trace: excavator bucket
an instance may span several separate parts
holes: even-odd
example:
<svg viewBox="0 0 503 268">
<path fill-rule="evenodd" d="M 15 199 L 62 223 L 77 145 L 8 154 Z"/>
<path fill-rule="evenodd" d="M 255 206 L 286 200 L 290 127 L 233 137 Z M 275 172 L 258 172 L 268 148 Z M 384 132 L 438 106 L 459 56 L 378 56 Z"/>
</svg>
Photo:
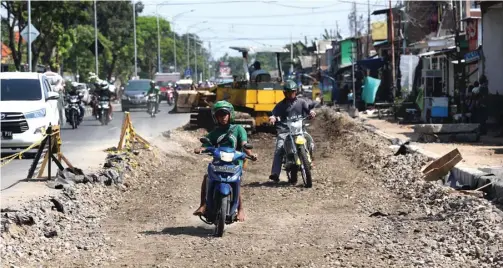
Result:
<svg viewBox="0 0 503 268">
<path fill-rule="evenodd" d="M 178 113 L 190 113 L 194 105 L 196 104 L 198 95 L 198 91 L 192 90 L 178 90 L 176 94 L 176 99 L 175 104 L 174 111 Z"/>
</svg>

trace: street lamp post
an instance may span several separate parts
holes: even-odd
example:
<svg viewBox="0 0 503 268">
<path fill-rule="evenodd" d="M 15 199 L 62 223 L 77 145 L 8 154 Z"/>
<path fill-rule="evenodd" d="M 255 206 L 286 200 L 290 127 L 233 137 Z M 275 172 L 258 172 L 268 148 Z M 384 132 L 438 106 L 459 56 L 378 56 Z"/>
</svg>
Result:
<svg viewBox="0 0 503 268">
<path fill-rule="evenodd" d="M 98 38 L 97 19 L 97 0 L 95 0 L 94 3 L 94 13 L 95 39 L 95 73 L 97 76 L 99 75 L 98 70 L 99 72 L 98 55 Z"/>
<path fill-rule="evenodd" d="M 205 23 L 208 21 L 202 21 L 191 25 L 187 27 L 187 33 L 186 31 L 187 39 L 187 67 L 190 68 L 190 36 L 189 38 L 190 33 L 191 32 L 189 32 L 191 28 L 199 24 Z"/>
<path fill-rule="evenodd" d="M 135 0 L 133 0 L 133 14 L 134 32 L 134 73 L 135 79 L 137 76 L 137 44 L 136 27 L 136 13 L 135 4 Z"/>
<path fill-rule="evenodd" d="M 162 65 L 161 57 L 160 40 L 161 40 L 160 33 L 160 29 L 159 12 L 158 14 L 159 6 L 161 5 L 168 4 L 166 3 L 161 3 L 156 5 L 157 28 L 158 48 L 157 57 L 158 55 L 158 72 L 162 71 L 161 67 Z M 176 34 L 173 27 L 172 26 L 173 38 L 173 46 L 174 66 L 174 70 L 176 73 L 177 69 L 176 48 Z M 174 22 L 176 18 L 182 15 L 193 12 L 194 10 L 193 8 L 192 10 L 180 13 L 172 17 L 172 21 L 171 24 L 174 25 Z"/>
<path fill-rule="evenodd" d="M 32 72 L 32 48 L 31 44 L 32 40 L 31 35 L 31 2 L 32 1 L 28 0 L 27 6 L 28 16 L 28 36 L 27 40 L 28 46 L 28 60 L 29 72 Z"/>
<path fill-rule="evenodd" d="M 157 11 L 159 9 L 156 9 L 157 25 L 157 36 L 158 42 L 157 46 L 158 50 L 157 52 L 158 62 L 158 73 L 161 73 L 161 57 L 160 40 L 160 30 L 159 19 L 159 15 Z"/>
<path fill-rule="evenodd" d="M 196 11 L 193 8 L 192 10 L 180 13 L 174 16 L 173 15 L 172 21 L 172 25 L 173 25 L 172 29 L 173 35 L 173 46 L 174 60 L 174 64 L 175 72 L 177 72 L 177 65 L 176 48 L 176 35 L 174 30 L 174 26 L 176 18 L 182 15 Z"/>
</svg>

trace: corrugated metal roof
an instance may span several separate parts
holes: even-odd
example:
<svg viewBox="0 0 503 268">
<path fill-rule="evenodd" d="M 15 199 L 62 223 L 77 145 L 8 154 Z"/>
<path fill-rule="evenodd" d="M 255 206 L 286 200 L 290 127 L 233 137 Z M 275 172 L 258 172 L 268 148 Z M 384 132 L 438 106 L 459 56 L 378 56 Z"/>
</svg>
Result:
<svg viewBox="0 0 503 268">
<path fill-rule="evenodd" d="M 316 62 L 316 58 L 313 56 L 298 56 L 302 68 L 309 68 L 313 66 Z"/>
</svg>

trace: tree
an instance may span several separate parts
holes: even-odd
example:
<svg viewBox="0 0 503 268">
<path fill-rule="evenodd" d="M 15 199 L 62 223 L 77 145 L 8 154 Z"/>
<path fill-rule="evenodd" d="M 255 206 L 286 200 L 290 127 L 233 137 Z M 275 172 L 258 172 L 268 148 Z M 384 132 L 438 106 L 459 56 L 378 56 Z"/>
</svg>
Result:
<svg viewBox="0 0 503 268">
<path fill-rule="evenodd" d="M 102 35 L 112 43 L 109 50 L 110 54 L 108 58 L 107 55 L 103 55 L 103 62 L 104 68 L 101 69 L 107 80 L 110 80 L 113 74 L 116 73 L 116 68 L 130 68 L 131 65 L 122 66 L 116 65 L 121 57 L 129 57 L 132 59 L 131 49 L 134 45 L 133 34 L 133 9 L 132 2 L 128 1 L 99 1 L 97 4 L 98 28 Z M 143 11 L 144 5 L 140 2 L 136 2 L 136 17 Z M 117 71 L 122 72 L 123 70 Z"/>
<path fill-rule="evenodd" d="M 40 34 L 35 41 L 32 41 L 32 65 L 36 66 L 41 56 L 43 64 L 48 65 L 55 69 L 59 68 L 62 57 L 68 56 L 68 51 L 74 42 L 73 32 L 69 31 L 69 27 L 78 23 L 89 23 L 89 2 L 76 2 L 66 1 L 62 2 L 46 1 L 33 1 L 31 6 L 32 14 L 32 24 L 39 30 Z M 7 28 L 9 37 L 9 47 L 12 52 L 14 62 L 17 70 L 20 70 L 23 52 L 21 38 L 16 38 L 17 32 L 21 32 L 27 25 L 27 6 L 26 2 L 13 2 L 3 1 L 2 6 L 7 10 L 7 16 L 1 22 L 7 24 Z"/>
<path fill-rule="evenodd" d="M 352 6 L 352 9 L 349 14 L 348 17 L 349 26 L 350 34 L 360 36 L 362 33 L 365 25 L 363 15 L 358 15 L 357 10 L 356 3 L 354 2 Z"/>
<path fill-rule="evenodd" d="M 8 32 L 8 45 L 12 53 L 12 56 L 16 70 L 21 70 L 22 54 L 22 44 L 20 36 L 16 36 L 16 28 L 21 29 L 25 27 L 26 23 L 25 17 L 23 16 L 24 10 L 26 10 L 27 5 L 26 2 L 2 1 L 1 4 L 3 8 L 5 8 L 7 14 L 6 17 L 2 17 L 2 25 L 6 25 Z"/>
</svg>

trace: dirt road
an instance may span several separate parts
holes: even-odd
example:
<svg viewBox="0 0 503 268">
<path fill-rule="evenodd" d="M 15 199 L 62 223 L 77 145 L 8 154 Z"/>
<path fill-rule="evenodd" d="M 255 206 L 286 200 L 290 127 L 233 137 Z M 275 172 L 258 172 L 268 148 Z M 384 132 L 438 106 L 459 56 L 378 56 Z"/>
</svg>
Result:
<svg viewBox="0 0 503 268">
<path fill-rule="evenodd" d="M 202 132 L 174 131 L 155 141 L 162 153 L 141 153 L 138 168 L 130 177 L 128 188 L 122 199 L 101 223 L 100 233 L 104 234 L 106 242 L 103 246 L 85 250 L 73 250 L 71 254 L 62 254 L 44 263 L 48 267 L 318 267 L 503 267 L 503 250 L 502 213 L 493 204 L 481 199 L 450 194 L 447 189 L 434 184 L 421 182 L 417 173 L 425 160 L 417 155 L 393 156 L 385 141 L 367 132 L 331 112 L 322 111 L 312 130 L 317 146 L 313 188 L 293 187 L 282 183 L 275 185 L 267 182 L 272 158 L 274 139 L 268 135 L 253 136 L 251 140 L 260 159 L 248 167 L 243 184 L 243 195 L 247 218 L 244 223 L 237 223 L 227 227 L 223 238 L 212 238 L 212 226 L 207 226 L 191 214 L 198 206 L 200 185 L 209 157 L 192 155 L 191 150 L 198 145 L 197 139 Z M 76 236 L 86 237 L 96 234 L 96 230 L 82 229 Z"/>
</svg>

